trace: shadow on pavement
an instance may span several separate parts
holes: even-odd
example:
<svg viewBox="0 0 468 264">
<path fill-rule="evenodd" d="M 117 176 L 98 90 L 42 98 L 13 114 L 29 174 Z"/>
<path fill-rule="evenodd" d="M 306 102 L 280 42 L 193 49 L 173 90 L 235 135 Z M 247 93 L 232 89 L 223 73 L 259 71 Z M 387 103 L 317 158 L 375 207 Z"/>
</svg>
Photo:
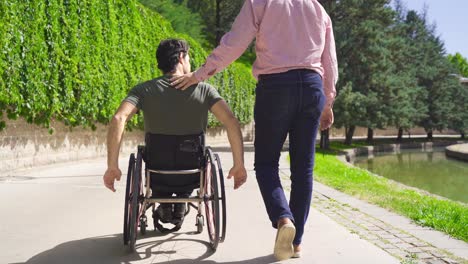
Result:
<svg viewBox="0 0 468 264">
<path fill-rule="evenodd" d="M 156 262 L 159 264 L 189 264 L 193 263 L 214 264 L 246 264 L 265 264 L 278 263 L 273 256 L 274 255 L 270 255 L 266 256 L 258 257 L 257 258 L 245 260 L 220 262 L 218 261 L 209 260 L 189 259 L 181 259 L 164 262 Z"/>
<path fill-rule="evenodd" d="M 178 234 L 173 235 L 163 240 L 161 239 L 149 242 L 139 243 L 137 240 L 136 252 L 130 252 L 129 248 L 123 245 L 122 238 L 122 234 L 88 238 L 79 240 L 71 241 L 58 245 L 53 248 L 38 254 L 27 261 L 23 264 L 61 264 L 65 263 L 70 264 L 81 264 L 85 263 L 90 264 L 94 263 L 98 264 L 132 263 L 136 262 L 151 263 L 153 258 L 160 254 L 168 255 L 176 253 L 176 251 L 158 251 L 159 246 L 166 242 L 189 241 L 202 244 L 206 247 L 206 252 L 198 258 L 208 258 L 212 253 L 207 242 L 194 239 L 176 239 Z M 163 235 L 151 236 L 161 238 Z"/>
<path fill-rule="evenodd" d="M 194 239 L 178 239 L 179 234 L 172 234 L 172 237 L 162 240 L 158 240 L 140 243 L 137 240 L 136 252 L 130 252 L 128 247 L 123 245 L 121 234 L 112 235 L 88 238 L 79 240 L 71 241 L 58 245 L 51 249 L 38 254 L 34 256 L 24 263 L 10 263 L 13 264 L 61 264 L 65 263 L 70 264 L 80 264 L 84 263 L 89 264 L 112 264 L 119 263 L 123 264 L 130 263 L 177 263 L 181 264 L 190 263 L 200 263 L 213 264 L 217 263 L 234 264 L 242 263 L 263 264 L 275 263 L 274 255 L 265 256 L 247 260 L 227 262 L 219 262 L 205 259 L 214 254 L 209 245 L 206 241 Z M 161 262 L 154 259 L 159 255 L 164 255 L 166 258 L 173 254 L 179 255 L 183 252 L 177 252 L 177 250 L 159 250 L 162 244 L 168 242 L 176 242 L 179 241 L 187 242 L 188 241 L 204 245 L 204 249 L 200 251 L 200 256 L 194 259 L 177 259 Z M 161 238 L 163 235 L 152 236 Z"/>
</svg>

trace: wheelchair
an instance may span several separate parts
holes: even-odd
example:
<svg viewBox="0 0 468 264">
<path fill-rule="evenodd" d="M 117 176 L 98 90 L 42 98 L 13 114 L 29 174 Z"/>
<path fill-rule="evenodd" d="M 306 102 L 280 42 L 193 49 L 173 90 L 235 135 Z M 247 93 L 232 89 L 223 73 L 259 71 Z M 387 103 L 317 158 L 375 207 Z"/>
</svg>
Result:
<svg viewBox="0 0 468 264">
<path fill-rule="evenodd" d="M 138 233 L 142 236 L 146 234 L 148 225 L 146 213 L 150 208 L 155 213 L 156 204 L 185 204 L 185 217 L 190 213 L 190 206 L 197 211 L 196 220 L 196 234 L 202 233 L 206 222 L 210 247 L 215 252 L 219 243 L 224 242 L 226 233 L 226 200 L 223 174 L 219 155 L 209 147 L 205 147 L 203 134 L 179 136 L 155 134 L 147 133 L 145 137 L 145 145 L 138 146 L 137 154 L 131 153 L 129 160 L 128 171 L 126 183 L 123 234 L 124 245 L 128 245 L 131 251 L 135 251 L 136 241 L 138 237 Z M 155 190 L 167 192 L 185 192 L 190 193 L 189 197 L 159 197 L 154 194 Z M 170 230 L 164 229 L 168 232 L 178 231 L 183 223 L 179 223 L 176 227 Z M 146 165 L 143 171 L 143 161 Z M 191 194 L 195 190 L 197 195 Z M 141 176 L 144 171 L 144 178 Z"/>
</svg>

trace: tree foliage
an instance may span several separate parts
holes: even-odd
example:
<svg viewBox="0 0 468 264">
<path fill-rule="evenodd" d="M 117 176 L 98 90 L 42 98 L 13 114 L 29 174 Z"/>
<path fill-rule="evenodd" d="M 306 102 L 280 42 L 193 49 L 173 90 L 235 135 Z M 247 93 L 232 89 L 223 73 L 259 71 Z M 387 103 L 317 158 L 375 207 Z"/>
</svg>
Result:
<svg viewBox="0 0 468 264">
<path fill-rule="evenodd" d="M 464 120 L 467 114 L 465 91 L 460 90 L 460 84 L 450 75 L 452 67 L 447 60 L 443 43 L 436 33 L 436 26 L 427 23 L 425 11 L 419 13 L 412 10 L 406 10 L 401 1 L 396 1 L 396 6 L 392 8 L 389 0 L 320 0 L 334 21 L 334 27 L 340 73 L 338 85 L 338 95 L 335 105 L 336 127 L 346 127 L 346 142 L 351 143 L 355 126 L 367 127 L 371 133 L 374 128 L 384 128 L 392 126 L 405 130 L 418 126 L 424 127 L 429 136 L 433 131 L 449 128 L 461 131 L 467 130 Z M 463 63 L 458 56 L 448 57 L 456 65 Z"/>
<path fill-rule="evenodd" d="M 202 17 L 197 13 L 192 12 L 186 5 L 186 1 L 184 2 L 177 3 L 172 0 L 139 0 L 140 3 L 162 15 L 164 18 L 170 22 L 175 31 L 186 34 L 190 36 L 203 46 L 206 47 L 208 46 L 206 26 Z"/>
<path fill-rule="evenodd" d="M 130 88 L 139 83 L 161 75 L 156 66 L 155 51 L 161 39 L 178 37 L 187 39 L 192 47 L 190 51 L 193 67 L 199 67 L 204 61 L 207 55 L 200 45 L 188 36 L 176 33 L 168 22 L 158 14 L 143 7 L 135 0 L 95 1 L 64 0 L 54 1 L 33 0 L 35 1 L 0 1 L 0 45 L 2 49 L 0 56 L 0 113 L 6 113 L 11 120 L 22 116 L 29 122 L 49 127 L 52 119 L 59 120 L 70 126 L 83 126 L 94 127 L 97 122 L 106 124 Z M 249 71 L 242 65 L 235 64 L 210 80 L 231 105 L 236 116 L 244 123 L 252 119 L 254 81 Z M 141 117 L 133 120 L 131 126 L 143 127 Z M 5 121 L 1 121 L 0 127 L 5 127 Z"/>
<path fill-rule="evenodd" d="M 213 48 L 217 46 L 221 37 L 230 30 L 232 24 L 240 10 L 245 0 L 202 0 L 204 1 L 196 0 L 173 0 L 174 2 L 185 5 L 195 13 L 199 14 L 202 17 L 207 29 L 207 37 Z"/>
<path fill-rule="evenodd" d="M 222 36 L 229 31 L 245 0 L 153 0 L 139 0 L 144 4 L 156 10 L 173 23 L 173 25 L 177 31 L 185 33 L 193 37 L 207 49 L 213 49 L 218 45 Z M 238 61 L 250 66 L 255 61 L 255 54 L 254 45 L 250 45 L 247 51 L 240 57 Z"/>
<path fill-rule="evenodd" d="M 345 0 L 341 1 L 324 1 L 324 5 L 330 8 L 329 12 L 334 23 L 337 52 L 340 68 L 340 76 L 338 87 L 351 87 L 346 90 L 348 98 L 360 98 L 358 104 L 361 111 L 355 111 L 355 106 L 350 104 L 340 105 L 340 100 L 335 104 L 336 116 L 346 113 L 351 118 L 337 118 L 336 126 L 350 128 L 352 132 L 355 126 L 362 126 L 372 128 L 385 128 L 390 122 L 390 105 L 381 103 L 383 98 L 389 99 L 392 94 L 391 86 L 389 85 L 391 73 L 394 68 L 390 49 L 391 41 L 387 36 L 392 33 L 390 26 L 393 21 L 394 12 L 388 5 L 389 1 L 385 0 L 359 1 L 353 0 Z"/>
<path fill-rule="evenodd" d="M 447 57 L 450 62 L 455 68 L 461 76 L 466 77 L 468 77 L 468 60 L 465 58 L 459 53 L 455 53 L 454 55 L 449 54 Z"/>
<path fill-rule="evenodd" d="M 406 37 L 415 46 L 412 50 L 413 54 L 411 57 L 412 61 L 411 65 L 415 70 L 414 76 L 417 81 L 419 86 L 423 88 L 425 97 L 418 98 L 418 100 L 422 100 L 427 107 L 427 111 L 425 116 L 415 124 L 424 128 L 430 137 L 433 131 L 450 128 L 450 120 L 455 112 L 453 103 L 454 93 L 459 85 L 457 79 L 450 76 L 451 71 L 451 67 L 445 57 L 445 50 L 444 45 L 440 38 L 435 34 L 435 26 L 428 24 L 425 13 L 420 14 L 415 11 L 410 11 L 406 13 L 404 24 L 406 31 Z"/>
</svg>

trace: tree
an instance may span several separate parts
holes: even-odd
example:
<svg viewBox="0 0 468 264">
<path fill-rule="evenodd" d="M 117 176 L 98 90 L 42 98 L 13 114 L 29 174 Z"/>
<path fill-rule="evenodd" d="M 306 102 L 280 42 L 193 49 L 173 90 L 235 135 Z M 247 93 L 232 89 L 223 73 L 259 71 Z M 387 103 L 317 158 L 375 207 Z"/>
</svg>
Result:
<svg viewBox="0 0 468 264">
<path fill-rule="evenodd" d="M 464 139 L 465 135 L 468 130 L 468 88 L 462 85 L 458 85 L 455 90 L 452 103 L 453 105 L 453 111 L 449 123 L 448 127 L 454 130 L 459 132 L 461 134 L 461 138 Z"/>
<path fill-rule="evenodd" d="M 187 34 L 196 40 L 204 46 L 208 46 L 207 39 L 206 30 L 206 26 L 202 17 L 197 13 L 192 12 L 183 2 L 179 3 L 172 0 L 139 0 L 140 3 L 162 15 L 166 19 L 171 22 L 172 27 L 178 32 Z"/>
<path fill-rule="evenodd" d="M 177 31 L 183 32 L 193 37 L 203 44 L 206 49 L 212 49 L 218 45 L 223 35 L 229 31 L 245 0 L 139 0 L 143 3 L 149 6 L 154 5 L 159 6 L 164 4 L 162 2 L 170 3 L 170 7 L 171 12 L 167 12 L 163 10 L 159 10 L 168 20 L 183 21 L 183 23 L 178 23 L 174 26 Z M 255 59 L 255 52 L 252 44 L 240 58 L 238 61 L 250 66 Z M 192 25 L 196 29 L 203 28 L 197 32 L 191 30 Z M 185 18 L 187 12 L 184 10 L 189 10 L 190 15 Z M 197 19 L 193 20 L 194 15 Z"/>
<path fill-rule="evenodd" d="M 468 60 L 461 55 L 461 54 L 457 52 L 453 55 L 447 55 L 448 59 L 458 72 L 457 73 L 464 77 L 468 77 Z"/>
<path fill-rule="evenodd" d="M 415 71 L 415 77 L 418 83 L 425 91 L 426 97 L 420 98 L 428 108 L 424 118 L 419 121 L 418 125 L 424 128 L 428 134 L 428 139 L 432 139 L 433 130 L 442 130 L 448 128 L 454 112 L 453 97 L 458 85 L 458 81 L 450 75 L 452 71 L 451 66 L 445 57 L 445 51 L 444 44 L 439 37 L 435 35 L 436 27 L 427 23 L 427 19 L 425 13 L 419 14 L 414 11 L 408 11 L 405 22 L 407 31 L 407 35 L 415 44 L 415 54 L 413 58 Z"/>
<path fill-rule="evenodd" d="M 416 76 L 417 69 L 422 66 L 420 64 L 421 50 L 420 46 L 423 42 L 418 38 L 414 28 L 406 23 L 408 13 L 403 5 L 401 1 L 395 1 L 396 19 L 391 31 L 393 35 L 390 47 L 394 64 L 394 68 L 389 80 L 391 86 L 394 87 L 392 95 L 386 103 L 391 106 L 388 113 L 390 124 L 398 129 L 398 135 L 397 140 L 401 141 L 404 132 L 415 126 L 426 116 L 427 110 L 426 102 L 427 94 L 426 90 L 419 86 Z M 420 25 L 419 31 L 424 29 L 424 25 Z"/>
<path fill-rule="evenodd" d="M 320 131 L 320 142 L 319 147 L 320 145 L 320 149 L 330 149 L 330 142 L 329 135 L 330 129 L 325 129 L 327 130 Z"/>
<path fill-rule="evenodd" d="M 366 99 L 364 95 L 358 92 L 353 92 L 353 85 L 350 81 L 340 92 L 340 94 L 337 98 L 334 105 L 335 105 L 334 109 L 336 113 L 340 113 L 335 115 L 335 124 L 337 128 L 345 127 L 345 144 L 351 145 L 352 141 L 352 136 L 354 133 L 356 127 L 352 121 L 355 116 L 362 116 L 366 115 L 366 110 L 365 103 Z"/>
<path fill-rule="evenodd" d="M 211 47 L 216 47 L 224 34 L 230 30 L 232 24 L 245 1 L 243 0 L 206 0 L 202 1 L 198 0 L 171 0 L 177 3 L 187 6 L 193 12 L 199 14 L 202 18 L 207 31 L 206 32 L 207 39 Z"/>
<path fill-rule="evenodd" d="M 345 127 L 346 133 L 345 144 L 351 144 L 355 126 L 368 127 L 368 142 L 373 142 L 373 129 L 394 126 L 400 129 L 398 139 L 401 139 L 404 131 L 416 126 L 424 127 L 430 139 L 433 130 L 441 130 L 450 127 L 462 131 L 466 131 L 466 101 L 465 92 L 460 90 L 455 78 L 449 75 L 453 72 L 445 56 L 444 44 L 435 33 L 435 25 L 428 25 L 425 10 L 420 14 L 415 11 L 406 11 L 401 1 L 397 0 L 394 10 L 389 7 L 389 1 L 379 0 L 320 0 L 333 19 L 340 72 L 338 95 L 335 105 L 335 126 Z M 458 56 L 453 60 L 460 61 Z M 455 106 L 452 102 L 458 102 Z"/>
<path fill-rule="evenodd" d="M 348 87 L 346 91 L 348 98 L 338 99 L 343 95 L 339 93 L 336 104 L 336 127 L 346 127 L 346 143 L 351 143 L 354 132 L 356 126 L 368 127 L 370 137 L 374 128 L 385 128 L 390 121 L 387 114 L 390 106 L 384 102 L 392 94 L 389 77 L 392 73 L 393 63 L 391 58 L 389 34 L 395 13 L 389 6 L 390 0 L 374 0 L 370 1 L 354 0 L 344 0 L 340 1 L 322 1 L 325 7 L 330 8 L 329 13 L 333 20 L 336 39 L 337 53 L 340 69 L 340 77 L 337 87 Z M 349 98 L 359 99 L 359 111 L 352 111 L 357 107 L 348 103 L 339 106 L 340 102 L 348 102 Z M 343 119 L 339 116 L 348 116 Z"/>
<path fill-rule="evenodd" d="M 465 134 L 468 129 L 468 88 L 460 84 L 454 88 L 452 105 L 453 103 L 453 111 L 451 115 L 451 119 L 449 121 L 449 128 L 459 132 L 461 134 L 461 138 L 465 138 Z M 452 67 L 452 71 L 457 73 L 457 75 L 452 75 L 454 79 L 458 79 L 459 75 L 464 76 L 468 76 L 468 63 L 467 59 L 463 57 L 459 52 L 454 55 L 448 55 L 447 59 L 450 63 Z"/>
</svg>

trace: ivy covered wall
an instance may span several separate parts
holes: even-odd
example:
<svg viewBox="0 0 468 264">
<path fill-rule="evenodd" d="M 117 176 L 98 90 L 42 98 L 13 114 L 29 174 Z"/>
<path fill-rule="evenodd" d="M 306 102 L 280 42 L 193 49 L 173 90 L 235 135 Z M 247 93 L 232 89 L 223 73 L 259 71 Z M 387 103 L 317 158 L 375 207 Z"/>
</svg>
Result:
<svg viewBox="0 0 468 264">
<path fill-rule="evenodd" d="M 156 64 L 155 53 L 158 43 L 164 38 L 183 38 L 189 41 L 191 48 L 192 67 L 196 68 L 204 62 L 207 54 L 196 41 L 187 36 L 176 33 L 169 23 L 158 14 L 145 8 L 135 0 L 112 0 L 108 1 L 78 0 L 32 0 L 30 1 L 0 1 L 0 129 L 4 127 L 7 120 L 23 117 L 27 122 L 49 127 L 51 120 L 57 120 L 71 126 L 81 126 L 94 128 L 97 123 L 106 124 L 126 94 L 134 85 L 160 75 Z M 246 123 L 252 120 L 255 82 L 248 67 L 239 63 L 234 64 L 208 81 L 218 88 L 222 96 L 226 99 L 241 122 Z M 142 117 L 132 119 L 131 127 L 142 127 Z M 215 127 L 216 123 L 211 117 L 210 125 Z"/>
</svg>

